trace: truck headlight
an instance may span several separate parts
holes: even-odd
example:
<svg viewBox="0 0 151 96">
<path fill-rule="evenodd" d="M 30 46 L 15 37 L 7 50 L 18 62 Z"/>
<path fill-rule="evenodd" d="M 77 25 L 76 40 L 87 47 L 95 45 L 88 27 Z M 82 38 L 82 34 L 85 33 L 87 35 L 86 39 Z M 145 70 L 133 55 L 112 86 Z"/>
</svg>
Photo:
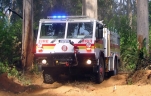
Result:
<svg viewBox="0 0 151 96">
<path fill-rule="evenodd" d="M 46 58 L 45 60 L 44 58 L 42 61 L 42 64 L 46 64 L 47 62 Z"/>
<path fill-rule="evenodd" d="M 92 62 L 89 58 L 86 62 L 89 66 Z"/>
</svg>

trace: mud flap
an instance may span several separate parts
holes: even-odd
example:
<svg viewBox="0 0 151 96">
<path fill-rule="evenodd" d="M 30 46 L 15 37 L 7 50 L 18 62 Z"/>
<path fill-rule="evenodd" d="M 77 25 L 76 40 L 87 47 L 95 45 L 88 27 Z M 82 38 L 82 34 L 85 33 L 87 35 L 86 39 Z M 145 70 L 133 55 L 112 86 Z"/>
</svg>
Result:
<svg viewBox="0 0 151 96">
<path fill-rule="evenodd" d="M 93 73 L 98 73 L 98 66 L 93 66 Z"/>
</svg>

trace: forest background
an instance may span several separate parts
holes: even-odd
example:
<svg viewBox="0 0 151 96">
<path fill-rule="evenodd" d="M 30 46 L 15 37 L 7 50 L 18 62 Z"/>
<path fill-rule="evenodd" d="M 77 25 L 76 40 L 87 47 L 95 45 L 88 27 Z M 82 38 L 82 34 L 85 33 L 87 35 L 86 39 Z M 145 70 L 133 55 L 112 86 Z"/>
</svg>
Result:
<svg viewBox="0 0 151 96">
<path fill-rule="evenodd" d="M 131 71 L 139 69 L 138 67 L 138 63 L 140 64 L 141 61 L 145 60 L 150 61 L 150 51 L 148 54 L 146 51 L 145 46 L 141 48 L 143 49 L 138 50 L 137 33 L 137 0 L 98 0 L 98 19 L 100 20 L 104 20 L 104 22 L 111 31 L 117 32 L 120 36 L 120 43 L 121 59 L 120 70 L 129 71 Z M 22 24 L 23 4 L 23 0 L 0 0 L 0 73 L 7 72 L 13 74 L 18 74 L 18 71 L 16 71 L 16 67 L 21 68 L 21 59 L 22 51 L 21 53 L 22 43 Z M 61 1 L 55 0 L 33 0 L 33 34 L 37 29 L 38 31 L 38 24 L 40 19 L 42 18 L 46 18 L 51 15 L 58 14 L 63 14 L 71 16 L 76 15 L 82 15 L 82 0 L 59 0 Z M 150 27 L 151 21 L 151 1 L 148 1 L 149 9 L 149 41 L 151 40 L 151 25 Z M 33 35 L 34 41 L 35 42 L 36 40 L 36 34 Z M 33 67 L 33 70 L 37 70 L 37 67 Z M 35 65 L 33 61 L 33 65 L 36 66 L 36 63 Z M 151 44 L 151 43 L 149 43 L 149 48 Z M 140 56 L 140 53 L 144 53 L 142 54 Z M 145 63 L 142 63 L 142 67 L 143 65 Z M 146 41 L 142 42 L 144 44 L 145 42 Z M 11 70 L 10 71 L 10 67 L 11 65 Z M 12 68 L 13 68 L 15 69 L 13 71 Z M 14 14 L 15 11 L 16 14 Z"/>
</svg>

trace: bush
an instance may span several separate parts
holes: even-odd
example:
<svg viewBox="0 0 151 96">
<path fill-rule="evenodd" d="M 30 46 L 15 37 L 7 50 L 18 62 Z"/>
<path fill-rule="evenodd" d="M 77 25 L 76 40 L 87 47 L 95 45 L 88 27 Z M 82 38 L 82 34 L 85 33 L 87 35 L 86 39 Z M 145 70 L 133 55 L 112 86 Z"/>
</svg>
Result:
<svg viewBox="0 0 151 96">
<path fill-rule="evenodd" d="M 134 70 L 136 67 L 137 62 L 139 58 L 139 54 L 137 46 L 138 46 L 137 41 L 137 36 L 136 29 L 133 28 L 133 30 L 129 25 L 129 21 L 127 20 L 129 20 L 127 16 L 121 16 L 117 17 L 115 16 L 114 18 L 109 21 L 108 25 L 111 31 L 117 31 L 117 32 L 120 36 L 120 47 L 121 63 L 121 68 L 119 69 L 130 71 Z"/>
<path fill-rule="evenodd" d="M 0 62 L 0 74 L 4 73 L 8 73 L 10 69 L 7 64 L 4 64 Z"/>
<path fill-rule="evenodd" d="M 0 50 L 1 56 L 0 60 L 2 63 L 7 62 L 9 63 L 7 64 L 12 64 L 16 58 L 20 58 L 21 56 L 21 44 L 22 38 L 21 40 L 22 34 L 21 36 L 22 32 L 22 22 L 21 20 L 15 21 L 17 22 L 10 23 L 8 19 L 7 21 L 7 17 L 0 11 L 0 18 L 1 16 L 0 21 Z"/>
<path fill-rule="evenodd" d="M 11 67 L 7 65 L 9 64 L 5 63 L 5 64 L 0 62 L 0 74 L 4 73 L 8 73 L 9 76 L 13 76 L 17 77 L 19 74 L 19 72 L 17 70 L 15 66 L 13 66 Z"/>
</svg>

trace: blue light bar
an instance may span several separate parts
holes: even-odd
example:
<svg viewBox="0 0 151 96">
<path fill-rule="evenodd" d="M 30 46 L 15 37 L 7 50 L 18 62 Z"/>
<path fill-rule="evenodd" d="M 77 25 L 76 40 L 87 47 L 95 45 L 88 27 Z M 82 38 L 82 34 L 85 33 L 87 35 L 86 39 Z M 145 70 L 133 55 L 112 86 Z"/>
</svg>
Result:
<svg viewBox="0 0 151 96">
<path fill-rule="evenodd" d="M 61 19 L 74 18 L 89 18 L 86 16 L 71 16 L 59 15 L 55 15 L 53 16 L 47 16 L 47 19 Z"/>
<path fill-rule="evenodd" d="M 57 16 L 53 16 L 53 18 L 57 18 Z"/>
<path fill-rule="evenodd" d="M 62 16 L 62 18 L 66 18 L 66 16 Z"/>
<path fill-rule="evenodd" d="M 48 18 L 57 19 L 66 18 L 66 16 L 62 15 L 64 16 L 59 15 L 57 16 L 51 16 Z"/>
</svg>

